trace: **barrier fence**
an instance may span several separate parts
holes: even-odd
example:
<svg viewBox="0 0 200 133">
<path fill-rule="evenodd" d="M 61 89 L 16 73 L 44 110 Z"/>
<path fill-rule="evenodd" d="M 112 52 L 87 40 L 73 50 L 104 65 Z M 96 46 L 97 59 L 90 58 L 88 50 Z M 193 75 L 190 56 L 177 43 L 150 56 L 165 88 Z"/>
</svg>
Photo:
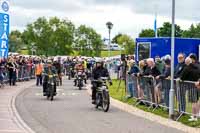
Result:
<svg viewBox="0 0 200 133">
<path fill-rule="evenodd" d="M 35 65 L 20 65 L 16 70 L 14 74 L 12 75 L 16 80 L 16 81 L 20 82 L 21 81 L 27 81 L 31 79 L 34 79 L 35 77 Z M 6 84 L 9 82 L 9 73 L 8 69 L 4 68 L 2 69 L 3 79 L 3 83 Z"/>
<path fill-rule="evenodd" d="M 170 83 L 170 79 L 166 79 L 158 80 L 151 76 L 136 77 L 136 76 L 131 75 L 127 75 L 127 90 L 129 90 L 129 86 L 133 88 L 133 97 L 137 99 L 138 102 L 135 104 L 136 106 L 142 102 L 143 103 L 148 106 L 149 106 L 149 109 L 153 109 L 154 112 L 158 107 L 162 107 L 167 109 L 168 111 L 169 107 L 169 101 Z M 174 111 L 178 112 L 179 116 L 178 114 L 177 120 L 179 120 L 183 114 L 187 114 L 195 116 L 199 116 L 200 112 L 200 99 L 199 101 L 200 94 L 200 90 L 198 90 L 195 86 L 194 82 L 188 81 L 184 81 L 176 80 L 174 81 L 175 91 L 174 104 L 175 106 Z"/>
</svg>

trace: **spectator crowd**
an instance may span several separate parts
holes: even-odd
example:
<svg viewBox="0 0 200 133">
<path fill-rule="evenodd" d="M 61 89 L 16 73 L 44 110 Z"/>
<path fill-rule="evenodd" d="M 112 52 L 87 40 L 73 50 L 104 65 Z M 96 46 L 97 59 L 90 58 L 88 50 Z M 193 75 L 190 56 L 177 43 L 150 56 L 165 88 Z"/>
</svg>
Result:
<svg viewBox="0 0 200 133">
<path fill-rule="evenodd" d="M 127 57 L 125 61 L 126 63 L 126 68 L 124 72 L 123 63 L 122 59 L 119 63 L 115 63 L 115 70 L 118 70 L 118 78 L 122 79 L 126 79 L 126 87 L 128 91 L 128 95 L 127 98 L 131 98 L 133 97 L 138 99 L 139 101 L 146 100 L 146 101 L 156 105 L 164 105 L 168 110 L 169 106 L 169 101 L 170 85 L 171 79 L 170 81 L 171 71 L 171 59 L 170 55 L 167 55 L 163 57 L 156 56 L 155 59 L 151 58 L 142 60 L 137 63 L 133 56 Z M 193 114 L 189 120 L 192 121 L 197 121 L 197 117 L 200 117 L 200 100 L 199 102 L 200 94 L 200 65 L 197 58 L 196 54 L 191 54 L 187 56 L 183 53 L 179 53 L 177 59 L 178 57 L 178 62 L 175 67 L 174 75 L 175 79 L 174 83 L 175 95 L 179 113 L 183 113 L 187 112 L 187 104 L 191 102 L 192 106 L 191 113 Z M 119 60 L 114 61 L 118 62 Z"/>
</svg>

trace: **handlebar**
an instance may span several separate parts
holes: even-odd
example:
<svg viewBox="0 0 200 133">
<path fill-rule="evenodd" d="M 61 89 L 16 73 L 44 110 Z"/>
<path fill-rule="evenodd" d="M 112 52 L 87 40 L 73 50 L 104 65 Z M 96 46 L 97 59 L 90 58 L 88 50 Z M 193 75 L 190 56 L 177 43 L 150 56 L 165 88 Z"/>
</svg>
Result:
<svg viewBox="0 0 200 133">
<path fill-rule="evenodd" d="M 106 77 L 100 77 L 100 78 L 96 80 L 92 80 L 92 81 L 99 82 L 104 81 L 109 79 Z"/>
<path fill-rule="evenodd" d="M 51 76 L 48 74 L 44 73 L 41 75 L 46 76 Z M 55 77 L 55 76 L 59 76 L 56 74 L 50 74 Z"/>
</svg>

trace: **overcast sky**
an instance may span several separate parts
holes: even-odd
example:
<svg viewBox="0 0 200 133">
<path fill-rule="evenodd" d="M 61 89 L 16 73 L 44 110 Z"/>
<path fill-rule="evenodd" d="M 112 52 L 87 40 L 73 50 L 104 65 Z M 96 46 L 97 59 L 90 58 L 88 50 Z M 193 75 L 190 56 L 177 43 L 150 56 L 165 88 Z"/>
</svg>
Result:
<svg viewBox="0 0 200 133">
<path fill-rule="evenodd" d="M 10 14 L 11 16 L 11 30 L 18 29 L 22 31 L 28 23 L 32 22 L 41 16 L 51 17 L 52 16 L 56 16 L 60 18 L 68 19 L 75 23 L 76 26 L 83 24 L 92 27 L 98 31 L 103 37 L 107 37 L 107 30 L 105 24 L 107 21 L 111 21 L 114 25 L 112 32 L 112 36 L 118 33 L 125 33 L 130 35 L 135 38 L 137 37 L 140 31 L 145 28 L 152 28 L 153 30 L 154 24 L 155 12 L 158 11 L 158 27 L 162 25 L 166 21 L 171 21 L 170 17 L 171 15 L 171 0 L 10 0 L 11 8 Z M 200 11 L 199 0 L 176 0 L 176 23 L 180 25 L 182 29 L 187 29 L 193 23 L 198 23 L 200 19 L 200 13 L 197 11 Z"/>
</svg>

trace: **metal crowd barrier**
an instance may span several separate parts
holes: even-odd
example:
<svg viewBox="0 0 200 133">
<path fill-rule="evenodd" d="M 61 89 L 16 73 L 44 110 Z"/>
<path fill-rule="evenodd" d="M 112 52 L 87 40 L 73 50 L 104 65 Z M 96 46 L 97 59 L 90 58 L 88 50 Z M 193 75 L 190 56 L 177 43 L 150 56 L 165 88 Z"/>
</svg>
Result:
<svg viewBox="0 0 200 133">
<path fill-rule="evenodd" d="M 169 107 L 169 101 L 170 83 L 170 79 L 157 80 L 153 77 L 152 76 L 148 76 L 138 77 L 132 76 L 133 84 L 133 88 L 134 98 L 136 98 L 138 102 L 134 105 L 136 106 L 141 103 L 143 103 L 149 107 L 149 109 L 153 109 L 154 112 L 158 107 L 162 107 L 167 109 L 168 111 Z M 194 82 L 188 81 L 184 81 L 176 80 L 174 81 L 175 91 L 174 104 L 175 106 L 174 111 L 178 112 L 179 116 L 178 115 L 177 120 L 179 120 L 183 114 L 187 114 L 195 116 L 198 116 L 200 112 L 200 99 L 199 101 L 200 95 L 200 90 L 198 90 L 195 86 Z M 196 106 L 197 110 L 195 115 L 193 111 L 192 113 L 192 108 L 193 108 Z M 130 80 L 129 78 L 127 75 L 127 80 Z M 128 81 L 126 82 L 129 83 Z M 127 87 L 128 89 L 128 84 Z"/>
<path fill-rule="evenodd" d="M 33 65 L 34 66 L 23 65 L 19 65 L 18 69 L 16 71 L 16 81 L 20 82 L 21 81 L 27 81 L 31 79 L 34 79 L 35 77 L 35 66 Z M 2 71 L 3 77 L 3 83 L 6 84 L 9 82 L 9 72 L 5 67 Z"/>
<path fill-rule="evenodd" d="M 2 73 L 3 75 L 3 83 L 6 83 L 7 84 L 9 80 L 8 70 L 4 68 L 2 72 L 4 73 Z"/>
</svg>

